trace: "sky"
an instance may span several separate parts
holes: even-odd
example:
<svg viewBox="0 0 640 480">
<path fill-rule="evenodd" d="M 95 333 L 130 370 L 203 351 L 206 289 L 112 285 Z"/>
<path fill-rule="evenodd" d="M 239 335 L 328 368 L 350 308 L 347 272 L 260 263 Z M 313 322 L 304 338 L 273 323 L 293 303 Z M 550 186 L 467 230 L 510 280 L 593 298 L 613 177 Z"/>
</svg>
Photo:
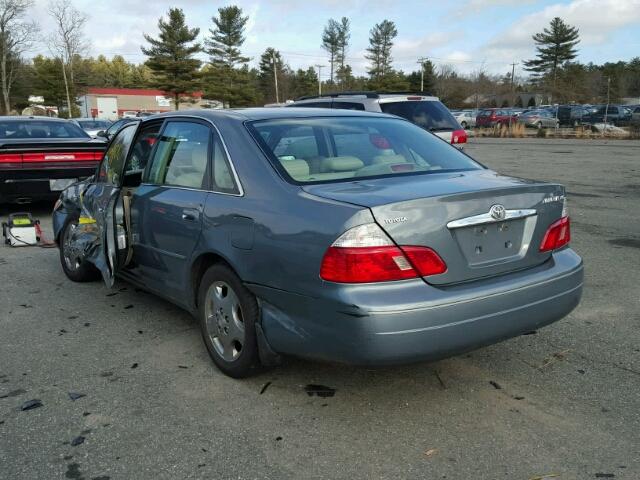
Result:
<svg viewBox="0 0 640 480">
<path fill-rule="evenodd" d="M 640 55 L 640 0 L 458 0 L 454 2 L 426 0 L 324 0 L 302 1 L 289 0 L 251 1 L 240 0 L 227 2 L 188 0 L 177 1 L 154 0 L 73 0 L 75 6 L 89 17 L 86 32 L 91 48 L 90 54 L 112 56 L 118 53 L 136 64 L 145 60 L 139 48 L 144 43 L 143 32 L 156 37 L 158 19 L 172 6 L 184 9 L 188 25 L 201 28 L 201 38 L 208 34 L 212 24 L 211 19 L 222 5 L 237 4 L 249 15 L 243 52 L 252 59 L 251 64 L 256 66 L 261 53 L 269 46 L 280 51 L 286 63 L 295 69 L 320 64 L 328 66 L 327 54 L 320 47 L 322 31 L 328 19 L 346 16 L 351 20 L 351 42 L 346 58 L 356 74 L 366 74 L 367 62 L 364 57 L 368 43 L 369 29 L 386 18 L 395 22 L 398 32 L 392 52 L 395 68 L 409 72 L 418 69 L 418 57 L 431 58 L 437 67 L 448 64 L 454 66 L 460 73 L 471 73 L 483 70 L 493 74 L 504 74 L 511 71 L 511 63 L 516 62 L 516 76 L 523 75 L 522 62 L 535 56 L 532 35 L 547 26 L 551 18 L 558 16 L 580 30 L 581 41 L 577 60 L 584 63 L 627 60 Z M 36 0 L 30 15 L 40 24 L 42 38 L 46 38 L 52 27 L 47 11 L 48 0 Z M 34 45 L 32 53 L 47 53 L 45 42 Z M 329 76 L 328 67 L 322 70 L 323 80 Z"/>
</svg>

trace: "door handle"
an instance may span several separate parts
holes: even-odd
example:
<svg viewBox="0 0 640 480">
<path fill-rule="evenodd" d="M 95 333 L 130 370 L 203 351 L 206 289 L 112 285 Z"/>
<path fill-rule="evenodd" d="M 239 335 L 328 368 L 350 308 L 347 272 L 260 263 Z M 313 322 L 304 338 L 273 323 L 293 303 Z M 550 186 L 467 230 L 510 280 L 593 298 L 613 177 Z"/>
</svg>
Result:
<svg viewBox="0 0 640 480">
<path fill-rule="evenodd" d="M 183 220 L 190 221 L 195 221 L 198 219 L 199 215 L 199 211 L 197 210 L 191 210 L 187 209 L 189 210 L 183 210 L 182 217 Z"/>
</svg>

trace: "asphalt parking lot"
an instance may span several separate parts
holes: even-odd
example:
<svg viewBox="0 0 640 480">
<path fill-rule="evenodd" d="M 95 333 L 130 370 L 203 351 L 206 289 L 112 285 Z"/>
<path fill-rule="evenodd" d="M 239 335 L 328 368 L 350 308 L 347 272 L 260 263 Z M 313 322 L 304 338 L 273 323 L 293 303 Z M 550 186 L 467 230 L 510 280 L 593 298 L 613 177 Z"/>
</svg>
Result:
<svg viewBox="0 0 640 480">
<path fill-rule="evenodd" d="M 525 139 L 473 139 L 466 151 L 487 165 L 503 173 L 564 183 L 568 187 L 574 249 L 585 258 L 586 278 L 583 302 L 570 316 L 542 330 L 465 355 L 434 363 L 373 370 L 287 359 L 283 365 L 260 376 L 240 381 L 224 377 L 210 362 L 196 325 L 188 313 L 120 281 L 110 292 L 102 283 L 72 284 L 60 270 L 57 249 L 0 247 L 0 479 L 307 479 L 499 479 L 530 480 L 535 478 L 576 479 L 608 478 L 638 480 L 640 472 L 640 142 Z M 334 396 L 309 396 L 304 388 L 311 383 L 336 389 Z M 49 205 L 30 207 L 50 232 Z M 38 398 L 43 406 L 22 412 L 21 404 Z M 85 395 L 72 401 L 69 392 Z"/>
</svg>

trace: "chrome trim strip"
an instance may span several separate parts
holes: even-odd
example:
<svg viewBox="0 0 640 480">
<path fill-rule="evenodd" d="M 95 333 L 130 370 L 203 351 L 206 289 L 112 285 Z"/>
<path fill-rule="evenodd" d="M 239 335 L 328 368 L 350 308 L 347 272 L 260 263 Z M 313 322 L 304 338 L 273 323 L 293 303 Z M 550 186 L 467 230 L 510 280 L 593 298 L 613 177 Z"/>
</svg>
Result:
<svg viewBox="0 0 640 480">
<path fill-rule="evenodd" d="M 456 220 L 447 223 L 447 229 L 453 229 L 471 226 L 504 222 L 504 221 L 528 217 L 536 215 L 537 211 L 534 209 L 514 209 L 514 210 L 505 210 L 505 217 L 501 219 L 494 219 L 489 212 L 482 214 Z"/>
</svg>

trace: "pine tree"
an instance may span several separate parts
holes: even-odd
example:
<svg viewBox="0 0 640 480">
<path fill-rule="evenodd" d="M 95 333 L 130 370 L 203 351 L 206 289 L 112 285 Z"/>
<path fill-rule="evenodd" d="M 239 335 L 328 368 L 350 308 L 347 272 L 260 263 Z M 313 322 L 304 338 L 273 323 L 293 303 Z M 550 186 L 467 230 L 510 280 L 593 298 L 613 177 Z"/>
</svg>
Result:
<svg viewBox="0 0 640 480">
<path fill-rule="evenodd" d="M 280 52 L 270 47 L 260 56 L 259 67 L 259 72 L 258 76 L 262 95 L 265 103 L 271 103 L 276 102 L 274 70 L 275 69 L 278 81 L 279 94 L 280 99 L 287 99 L 289 87 L 288 83 L 289 69 L 283 61 Z"/>
<path fill-rule="evenodd" d="M 155 39 L 144 33 L 144 39 L 151 44 L 149 48 L 141 47 L 142 53 L 149 57 L 145 64 L 155 73 L 152 84 L 156 87 L 173 96 L 175 110 L 179 109 L 182 95 L 193 93 L 200 85 L 199 76 L 200 60 L 193 58 L 194 55 L 202 50 L 200 43 L 194 43 L 199 33 L 199 28 L 190 28 L 186 25 L 183 11 L 178 8 L 171 8 L 168 13 L 168 22 L 161 17 L 158 22 L 158 27 L 160 31 L 159 38 Z"/>
<path fill-rule="evenodd" d="M 241 48 L 245 40 L 244 32 L 249 16 L 243 16 L 242 8 L 235 6 L 229 6 L 218 9 L 218 17 L 212 17 L 214 28 L 209 30 L 211 35 L 206 41 L 207 52 L 210 56 L 210 62 L 205 71 L 205 97 L 221 101 L 228 107 L 240 107 L 252 105 L 256 102 L 257 92 L 255 88 L 255 83 L 251 78 L 247 64 L 250 59 L 242 55 Z"/>
<path fill-rule="evenodd" d="M 218 9 L 218 17 L 211 18 L 216 28 L 210 30 L 211 37 L 206 40 L 207 52 L 210 56 L 210 62 L 215 65 L 224 65 L 233 68 L 237 66 L 242 66 L 248 62 L 250 58 L 242 56 L 240 49 L 245 40 L 244 31 L 249 18 L 248 16 L 243 16 L 242 8 L 235 6 L 222 7 Z"/>
<path fill-rule="evenodd" d="M 369 46 L 365 58 L 371 62 L 368 72 L 372 80 L 378 82 L 386 75 L 392 72 L 392 64 L 391 49 L 393 45 L 393 41 L 397 35 L 397 29 L 393 21 L 384 20 L 380 23 L 375 25 L 370 31 Z"/>
<path fill-rule="evenodd" d="M 329 53 L 330 73 L 330 83 L 334 83 L 334 73 L 336 68 L 336 64 L 338 63 L 341 50 L 341 24 L 333 19 L 329 19 L 329 20 L 323 31 L 321 47 Z"/>
<path fill-rule="evenodd" d="M 554 17 L 550 23 L 549 28 L 544 28 L 543 32 L 537 33 L 532 37 L 536 45 L 537 54 L 537 58 L 523 62 L 526 69 L 541 77 L 549 74 L 553 80 L 553 84 L 555 88 L 558 69 L 561 65 L 575 58 L 577 55 L 576 45 L 580 42 L 578 29 L 567 24 L 560 17 Z"/>
<path fill-rule="evenodd" d="M 338 28 L 338 46 L 339 44 L 338 60 L 339 66 L 336 72 L 336 76 L 343 90 L 352 79 L 352 70 L 350 66 L 346 64 L 346 55 L 351 35 L 350 32 L 350 20 L 346 17 L 342 17 L 341 21 Z"/>
</svg>

